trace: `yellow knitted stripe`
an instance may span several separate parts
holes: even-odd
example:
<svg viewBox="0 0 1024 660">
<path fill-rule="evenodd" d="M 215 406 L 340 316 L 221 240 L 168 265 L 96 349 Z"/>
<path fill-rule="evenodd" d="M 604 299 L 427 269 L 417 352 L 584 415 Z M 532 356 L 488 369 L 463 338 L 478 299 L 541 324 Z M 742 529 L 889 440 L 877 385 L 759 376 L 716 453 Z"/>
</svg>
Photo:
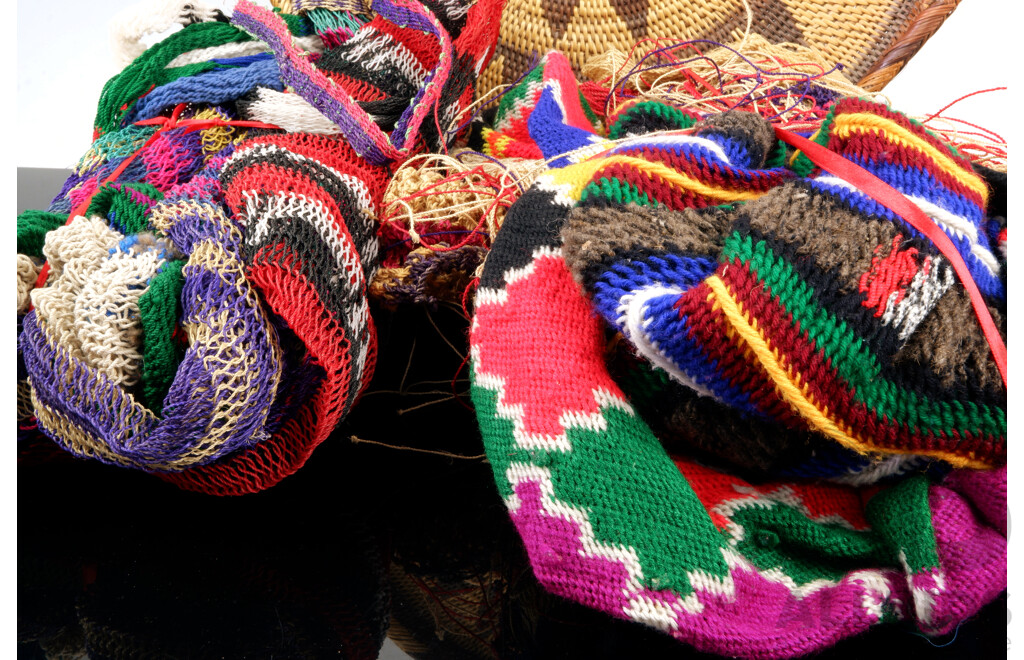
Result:
<svg viewBox="0 0 1024 660">
<path fill-rule="evenodd" d="M 838 137 L 849 137 L 854 131 L 881 130 L 885 138 L 891 142 L 920 151 L 933 160 L 944 170 L 969 189 L 981 195 L 983 202 L 987 203 L 988 189 L 980 177 L 965 172 L 963 167 L 954 161 L 952 157 L 920 137 L 889 119 L 868 113 L 839 114 L 834 120 L 834 131 Z"/>
<path fill-rule="evenodd" d="M 717 303 L 742 339 L 749 345 L 761 366 L 773 381 L 779 393 L 812 427 L 847 447 L 861 453 L 903 453 L 934 457 L 947 461 L 955 467 L 985 468 L 992 467 L 984 462 L 953 454 L 943 450 L 907 450 L 886 447 L 880 448 L 855 436 L 852 430 L 845 428 L 841 421 L 830 416 L 827 407 L 819 409 L 805 385 L 801 385 L 800 374 L 792 374 L 756 327 L 756 319 L 751 322 L 743 312 L 741 305 L 731 294 L 726 284 L 715 274 L 704 280 L 713 292 Z"/>
<path fill-rule="evenodd" d="M 706 197 L 711 197 L 724 202 L 753 200 L 763 196 L 763 192 L 741 189 L 727 189 L 717 188 L 683 174 L 663 164 L 629 156 L 616 155 L 605 157 L 599 157 L 567 167 L 553 170 L 547 174 L 553 183 L 560 185 L 569 184 L 568 196 L 578 201 L 583 190 L 590 182 L 599 169 L 616 164 L 625 164 L 645 174 L 650 180 L 657 178 L 677 188 L 687 190 Z"/>
</svg>

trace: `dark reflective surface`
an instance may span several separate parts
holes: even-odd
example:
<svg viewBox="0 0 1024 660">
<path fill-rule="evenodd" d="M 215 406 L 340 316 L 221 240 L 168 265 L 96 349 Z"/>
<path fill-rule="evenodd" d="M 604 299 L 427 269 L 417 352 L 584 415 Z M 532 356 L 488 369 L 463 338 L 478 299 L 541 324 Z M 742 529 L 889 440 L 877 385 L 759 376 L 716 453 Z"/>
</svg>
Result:
<svg viewBox="0 0 1024 660">
<path fill-rule="evenodd" d="M 414 658 L 708 658 L 656 631 L 606 616 L 542 592 L 532 575 L 522 547 L 496 491 L 468 399 L 453 399 L 451 382 L 465 358 L 467 323 L 454 309 L 388 311 L 376 310 L 380 350 L 375 380 L 350 417 L 299 472 L 268 492 L 240 498 L 215 498 L 182 492 L 152 476 L 65 457 L 24 463 L 19 467 L 18 648 L 22 658 L 376 658 L 385 635 Z M 844 642 L 816 658 L 851 657 L 993 658 L 1005 655 L 1005 595 L 960 628 L 953 644 L 940 648 L 909 630 L 893 625 Z M 463 365 L 454 389 L 465 393 L 469 377 Z M 375 443 L 471 457 L 465 458 L 386 447 Z"/>
</svg>

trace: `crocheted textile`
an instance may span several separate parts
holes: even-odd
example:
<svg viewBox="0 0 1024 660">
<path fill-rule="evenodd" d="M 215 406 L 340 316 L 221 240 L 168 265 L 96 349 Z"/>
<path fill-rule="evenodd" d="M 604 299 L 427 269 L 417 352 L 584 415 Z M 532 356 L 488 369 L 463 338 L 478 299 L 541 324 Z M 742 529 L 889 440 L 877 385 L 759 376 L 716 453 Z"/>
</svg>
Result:
<svg viewBox="0 0 1024 660">
<path fill-rule="evenodd" d="M 204 464 L 264 439 L 262 428 L 280 380 L 280 348 L 256 297 L 242 276 L 238 255 L 240 231 L 225 215 L 217 200 L 216 173 L 224 162 L 224 154 L 150 207 L 146 228 L 166 238 L 145 240 L 145 233 L 124 238 L 100 217 L 81 218 L 48 235 L 46 249 L 52 266 L 51 285 L 32 292 L 35 309 L 26 316 L 22 338 L 25 362 L 32 384 L 32 401 L 42 430 L 73 453 L 116 464 L 158 471 L 173 471 Z M 84 315 L 89 308 L 112 309 L 102 298 L 112 296 L 123 311 L 120 322 L 132 324 L 133 332 L 123 327 L 97 337 L 96 332 L 110 321 Z M 172 337 L 178 289 L 182 291 L 180 324 L 190 344 L 177 365 Z M 146 335 L 146 357 L 165 356 L 147 361 L 147 369 L 138 368 L 139 344 L 118 347 L 118 341 L 140 336 L 143 325 L 165 330 Z M 142 379 L 142 395 L 162 410 L 159 418 L 137 400 L 130 388 Z M 174 248 L 188 257 L 183 265 L 174 264 Z M 169 290 L 161 291 L 161 271 L 171 278 Z M 133 277 L 123 289 L 114 290 L 112 283 Z M 194 396 L 205 389 L 208 396 Z"/>
<path fill-rule="evenodd" d="M 356 153 L 375 166 L 406 158 L 425 146 L 435 151 L 455 137 L 455 133 L 440 135 L 472 101 L 475 78 L 490 59 L 503 0 L 484 0 L 471 5 L 455 0 L 426 5 L 410 0 L 376 0 L 371 7 L 377 16 L 346 42 L 322 55 L 315 66 L 295 47 L 282 19 L 244 0 L 236 5 L 232 22 L 269 45 L 280 68 L 282 80 L 323 115 L 336 124 Z"/>
<path fill-rule="evenodd" d="M 582 208 L 569 217 L 565 232 L 566 260 L 607 321 L 624 332 L 640 354 L 692 389 L 737 409 L 797 429 L 815 429 L 853 450 L 932 456 L 960 466 L 1001 465 L 1005 460 L 1005 390 L 964 291 L 939 252 L 881 207 L 829 175 L 781 186 L 740 208 L 697 215 L 691 211 L 674 221 L 668 212 L 625 213 L 614 206 L 624 201 L 679 209 L 707 203 L 696 197 L 669 199 L 645 177 L 613 171 L 601 158 L 587 169 L 602 169 L 601 184 L 585 183 L 587 174 L 566 167 L 560 177 L 575 180 L 582 207 L 601 206 L 601 212 Z M 963 202 L 935 184 L 923 206 L 951 232 L 971 224 L 950 211 Z M 905 188 L 916 185 L 900 165 L 871 162 L 881 176 Z M 736 132 L 722 143 L 732 150 L 725 162 L 745 164 L 736 148 L 742 136 Z M 833 111 L 838 118 L 853 108 L 865 115 L 863 102 L 843 101 Z M 989 253 L 960 234 L 960 251 Z M 947 178 L 972 176 L 965 160 Z M 855 142 L 856 148 L 879 150 L 868 135 Z M 868 117 L 898 116 L 877 105 Z M 973 207 L 973 216 L 984 218 L 983 207 Z M 701 158 L 721 160 L 725 150 Z M 599 191 L 609 199 L 586 197 Z M 759 349 L 773 346 L 774 357 Z M 921 461 L 908 457 L 906 467 Z M 766 153 L 767 141 L 756 151 Z"/>
<path fill-rule="evenodd" d="M 502 96 L 496 112 L 492 128 L 484 128 L 482 134 L 484 152 L 495 157 L 539 159 L 559 154 L 589 143 L 586 134 L 602 134 L 600 120 L 579 90 L 577 81 L 565 56 L 557 51 L 551 51 L 514 87 Z M 573 132 L 562 130 L 546 140 L 542 135 L 558 122 L 553 118 L 565 114 L 565 124 L 581 131 L 572 139 Z M 538 112 L 537 118 L 531 121 L 534 112 Z M 546 152 L 543 148 L 550 143 Z"/>
<path fill-rule="evenodd" d="M 771 483 L 756 486 L 683 458 L 671 459 L 609 374 L 605 365 L 604 330 L 568 266 L 560 234 L 582 193 L 603 172 L 618 164 L 618 154 L 547 173 L 511 210 L 484 266 L 470 340 L 473 400 L 496 482 L 523 540 L 537 578 L 552 592 L 614 615 L 649 624 L 705 651 L 749 657 L 788 657 L 811 652 L 881 622 L 911 618 L 928 635 L 948 632 L 1005 588 L 1005 469 L 982 472 L 955 471 L 941 486 L 915 475 L 879 491 L 813 484 Z M 705 192 L 636 181 L 665 207 L 686 199 L 708 201 Z M 721 184 L 713 188 L 718 201 L 750 191 Z"/>
</svg>

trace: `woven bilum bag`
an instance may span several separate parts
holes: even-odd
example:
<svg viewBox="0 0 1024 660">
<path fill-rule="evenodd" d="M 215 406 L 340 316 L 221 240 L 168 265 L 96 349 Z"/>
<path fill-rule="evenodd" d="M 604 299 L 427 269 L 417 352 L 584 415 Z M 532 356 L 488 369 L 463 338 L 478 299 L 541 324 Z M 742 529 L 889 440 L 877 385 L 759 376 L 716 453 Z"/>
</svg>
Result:
<svg viewBox="0 0 1024 660">
<path fill-rule="evenodd" d="M 18 427 L 30 432 L 33 414 L 40 430 L 74 454 L 156 473 L 184 488 L 220 494 L 238 494 L 265 489 L 298 469 L 341 420 L 373 373 L 375 338 L 364 290 L 376 267 L 375 214 L 390 163 L 444 139 L 424 121 L 432 110 L 454 114 L 473 98 L 471 70 L 483 67 L 498 26 L 489 5 L 377 3 L 373 19 L 322 3 L 283 15 L 240 2 L 231 25 L 221 22 L 191 24 L 151 48 L 105 86 L 96 119 L 97 139 L 48 211 L 19 217 L 20 289 L 25 288 L 20 344 L 27 379 Z M 381 98 L 366 98 L 379 80 L 397 81 L 373 59 L 381 53 L 365 47 L 375 40 L 399 53 L 415 51 L 416 63 L 388 101 L 396 114 L 370 113 L 364 106 Z M 280 134 L 311 117 L 324 134 Z M 28 294 L 32 272 L 45 284 Z"/>
<path fill-rule="evenodd" d="M 640 39 L 659 40 L 659 45 L 646 45 L 645 50 L 693 39 L 727 43 L 739 38 L 748 26 L 748 10 L 752 30 L 774 43 L 790 42 L 811 47 L 823 53 L 831 62 L 844 65 L 847 78 L 874 92 L 882 88 L 901 69 L 955 8 L 956 1 L 910 0 L 871 0 L 866 2 L 825 4 L 808 0 L 719 0 L 710 3 L 682 0 L 522 0 L 510 2 L 502 17 L 500 34 L 493 61 L 482 76 L 478 89 L 485 94 L 498 85 L 513 83 L 549 50 L 558 50 L 566 55 L 577 72 L 589 59 L 615 49 L 627 54 Z"/>
<path fill-rule="evenodd" d="M 609 143 L 589 129 L 564 81 L 541 86 L 527 133 L 503 137 L 529 140 L 553 164 L 510 210 L 482 271 L 470 338 L 473 401 L 494 476 L 541 584 L 554 593 L 618 617 L 647 623 L 701 650 L 736 657 L 792 657 L 819 650 L 880 623 L 906 620 L 929 636 L 949 633 L 1006 588 L 1005 256 L 995 249 L 1006 223 L 993 219 L 1006 188 L 928 130 L 885 106 L 858 98 L 838 101 L 801 152 L 788 151 L 773 128 L 754 113 L 734 112 L 700 118 L 651 103 L 634 106 L 609 128 L 620 139 Z M 881 204 L 852 168 L 878 178 L 894 197 Z M 849 164 L 819 168 L 813 147 Z M 927 221 L 909 220 L 900 200 L 912 203 Z"/>
</svg>

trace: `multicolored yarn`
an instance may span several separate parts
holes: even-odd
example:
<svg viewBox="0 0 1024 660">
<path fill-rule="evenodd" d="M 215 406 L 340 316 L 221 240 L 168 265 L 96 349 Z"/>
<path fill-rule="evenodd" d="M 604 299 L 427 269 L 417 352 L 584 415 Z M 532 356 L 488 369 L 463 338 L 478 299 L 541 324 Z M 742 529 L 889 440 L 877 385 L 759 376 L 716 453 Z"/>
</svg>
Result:
<svg viewBox="0 0 1024 660">
<path fill-rule="evenodd" d="M 246 280 L 258 289 L 262 301 L 303 346 L 303 361 L 318 375 L 307 374 L 306 392 L 293 391 L 280 403 L 291 411 L 272 437 L 239 456 L 174 478 L 175 483 L 191 486 L 194 479 L 206 488 L 232 489 L 242 475 L 255 474 L 267 486 L 296 471 L 336 426 L 368 383 L 376 357 L 376 338 L 366 299 L 366 282 L 375 270 L 378 249 L 374 232 L 374 219 L 387 176 L 379 169 L 360 161 L 346 142 L 328 137 L 291 134 L 259 138 L 245 143 L 226 161 L 221 175 L 232 216 L 245 226 Z"/>
<path fill-rule="evenodd" d="M 210 462 L 265 439 L 261 428 L 274 401 L 281 370 L 280 347 L 256 296 L 243 277 L 239 257 L 241 231 L 222 211 L 215 192 L 216 176 L 227 154 L 213 160 L 190 181 L 172 189 L 150 209 L 148 227 L 162 236 L 145 239 L 146 233 L 127 237 L 109 228 L 101 216 L 81 218 L 47 236 L 47 253 L 51 266 L 51 285 L 32 292 L 35 309 L 26 316 L 21 340 L 26 367 L 31 379 L 33 404 L 41 429 L 71 452 L 115 464 L 155 471 L 178 471 Z M 165 341 L 168 320 L 156 321 L 149 313 L 170 314 L 167 303 L 142 305 L 141 297 L 168 299 L 152 287 L 179 268 L 183 276 L 180 325 L 190 344 L 162 401 L 155 401 L 154 394 L 165 387 L 167 367 L 151 363 L 147 372 L 138 372 L 138 344 L 110 353 L 120 340 L 142 337 L 142 326 L 163 323 Z M 112 296 L 126 313 L 120 316 L 135 329 L 124 328 L 97 338 L 95 330 L 107 322 L 101 317 L 84 315 L 89 308 L 109 309 L 111 304 L 98 302 Z M 148 376 L 144 395 L 163 410 L 160 418 L 135 399 L 129 388 L 143 375 Z M 131 276 L 127 289 L 112 289 L 110 277 L 121 279 Z M 176 252 L 188 256 L 184 266 L 174 263 Z M 160 350 L 147 335 L 148 352 Z M 141 318 L 141 308 L 147 308 L 147 320 Z M 194 396 L 203 389 L 207 396 Z"/>
<path fill-rule="evenodd" d="M 472 102 L 474 73 L 479 73 L 491 56 L 503 0 L 487 0 L 470 5 L 454 0 L 428 5 L 410 0 L 376 0 L 372 8 L 378 15 L 352 38 L 321 57 L 316 68 L 293 44 L 282 19 L 244 0 L 235 7 L 233 22 L 269 45 L 281 70 L 283 81 L 338 127 L 358 155 L 379 166 L 411 156 L 419 142 L 435 150 L 455 135 L 442 138 L 430 124 L 435 123 L 443 130 Z M 400 110 L 392 125 L 388 115 L 376 116 L 371 103 L 386 100 Z M 432 42 L 425 45 L 422 34 Z M 435 122 L 426 121 L 431 114 Z"/>
<path fill-rule="evenodd" d="M 609 219 L 581 209 L 566 225 L 566 258 L 577 277 L 593 295 L 596 307 L 609 322 L 622 330 L 641 354 L 685 384 L 745 413 L 772 419 L 793 429 L 815 429 L 855 452 L 931 456 L 958 466 L 1000 466 L 1005 460 L 1005 391 L 966 295 L 937 249 L 893 221 L 893 214 L 831 176 L 781 186 L 733 211 L 708 215 L 714 228 L 697 245 L 694 231 L 703 225 L 692 212 L 674 225 L 652 216 Z M 952 224 L 944 190 L 933 189 L 926 210 Z M 974 176 L 965 161 L 960 170 L 942 175 L 949 181 Z M 898 180 L 903 169 L 892 167 L 879 174 Z M 835 113 L 857 102 L 843 101 Z M 574 176 L 568 167 L 560 176 Z"/>
<path fill-rule="evenodd" d="M 732 656 L 771 658 L 805 654 L 889 620 L 912 619 L 926 634 L 945 634 L 1005 588 L 1005 469 L 951 474 L 941 486 L 915 475 L 882 490 L 795 483 L 751 484 L 683 458 L 671 459 L 606 370 L 603 327 L 573 277 L 562 246 L 562 229 L 598 165 L 587 162 L 546 173 L 510 212 L 484 266 L 470 339 L 473 400 L 496 482 L 527 549 L 536 576 L 549 591 L 613 615 L 654 626 L 702 650 Z"/>
<path fill-rule="evenodd" d="M 502 96 L 498 106 L 492 128 L 483 128 L 483 152 L 495 157 L 535 159 L 550 158 L 587 145 L 601 143 L 596 138 L 602 134 L 601 122 L 579 90 L 578 82 L 567 59 L 559 51 L 551 51 L 507 93 Z"/>
<path fill-rule="evenodd" d="M 917 205 L 945 231 L 961 254 L 981 292 L 998 300 L 1005 300 L 1005 291 L 999 279 L 1000 265 L 982 228 L 985 222 L 989 191 L 985 181 L 975 173 L 970 161 L 920 125 L 882 105 L 855 99 L 845 99 L 834 106 L 814 139 L 831 150 L 864 167 L 892 185 Z M 865 197 L 849 191 L 850 186 L 825 175 L 815 176 L 815 188 L 827 190 L 834 195 L 851 199 L 850 203 L 859 210 L 895 221 L 895 217 Z M 806 169 L 806 156 L 800 154 L 795 157 L 795 167 Z M 919 233 L 908 227 L 910 236 L 920 237 Z"/>
</svg>

